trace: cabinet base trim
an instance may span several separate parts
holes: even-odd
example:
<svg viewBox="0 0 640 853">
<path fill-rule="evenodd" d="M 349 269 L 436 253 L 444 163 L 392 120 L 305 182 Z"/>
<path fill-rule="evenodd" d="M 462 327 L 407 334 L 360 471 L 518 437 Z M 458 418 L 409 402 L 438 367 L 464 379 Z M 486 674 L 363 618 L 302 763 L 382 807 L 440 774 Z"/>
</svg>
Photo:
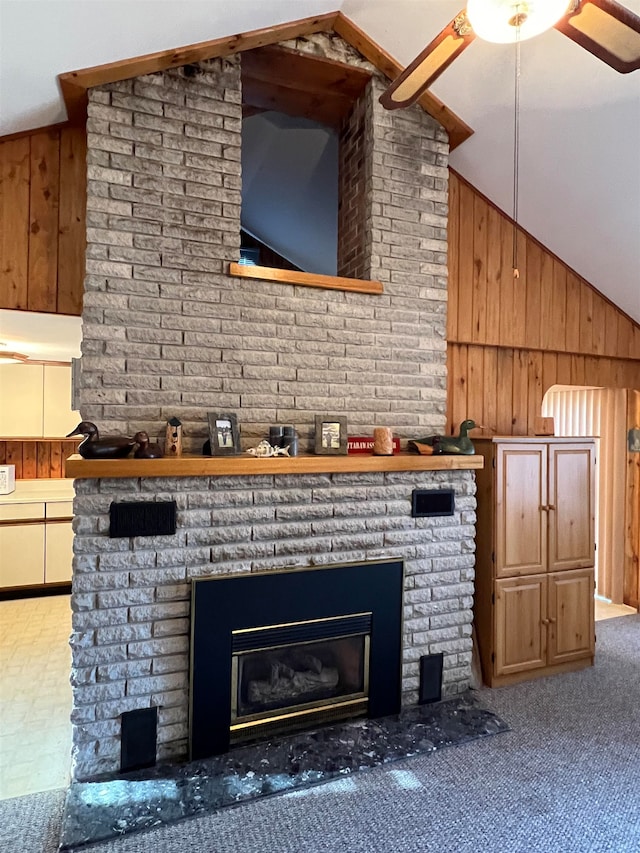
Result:
<svg viewBox="0 0 640 853">
<path fill-rule="evenodd" d="M 0 601 L 49 596 L 56 595 L 71 594 L 71 582 L 52 582 L 45 585 L 38 585 L 7 587 L 0 589 Z"/>
<path fill-rule="evenodd" d="M 547 666 L 502 676 L 491 676 L 485 680 L 486 686 L 493 688 L 507 686 L 538 678 L 556 675 L 580 670 L 593 665 L 594 661 L 594 656 L 590 656 L 581 660 L 577 660 L 552 666 Z"/>
</svg>

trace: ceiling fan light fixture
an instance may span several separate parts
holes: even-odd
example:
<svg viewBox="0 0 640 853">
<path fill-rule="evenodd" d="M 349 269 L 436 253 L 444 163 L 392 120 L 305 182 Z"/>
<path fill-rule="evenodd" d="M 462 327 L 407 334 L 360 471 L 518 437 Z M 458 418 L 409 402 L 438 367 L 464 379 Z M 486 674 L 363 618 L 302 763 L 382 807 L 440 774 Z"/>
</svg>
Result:
<svg viewBox="0 0 640 853">
<path fill-rule="evenodd" d="M 522 41 L 535 36 L 553 27 L 567 11 L 570 0 L 467 0 L 467 16 L 476 35 L 487 41 L 498 43 L 511 43 L 517 40 Z"/>
</svg>

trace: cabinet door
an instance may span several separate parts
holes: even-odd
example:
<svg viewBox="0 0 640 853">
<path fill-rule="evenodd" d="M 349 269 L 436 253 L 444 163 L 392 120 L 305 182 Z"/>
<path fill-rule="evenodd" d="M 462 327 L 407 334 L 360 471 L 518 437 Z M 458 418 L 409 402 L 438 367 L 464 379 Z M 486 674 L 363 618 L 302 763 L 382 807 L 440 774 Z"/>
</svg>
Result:
<svg viewBox="0 0 640 853">
<path fill-rule="evenodd" d="M 71 410 L 71 367 L 66 365 L 44 365 L 44 387 L 43 436 L 48 437 L 59 437 L 66 436 L 81 420 L 80 414 Z"/>
<path fill-rule="evenodd" d="M 72 573 L 73 543 L 73 534 L 71 522 L 49 522 L 46 527 L 45 566 L 45 583 L 64 582 L 70 582 Z"/>
<path fill-rule="evenodd" d="M 23 524 L 0 526 L 0 587 L 12 587 L 34 585 L 41 585 L 44 580 L 44 524 Z"/>
<path fill-rule="evenodd" d="M 546 504 L 547 484 L 547 444 L 524 444 L 509 443 L 496 447 L 496 518 L 495 555 L 496 577 L 503 577 L 535 574 L 546 571 L 547 543 L 547 518 L 541 507 Z"/>
<path fill-rule="evenodd" d="M 517 673 L 546 666 L 547 648 L 547 577 L 543 575 L 526 578 L 518 578 L 495 581 L 495 649 L 494 672 L 496 676 Z"/>
<path fill-rule="evenodd" d="M 594 569 L 575 570 L 549 574 L 549 594 L 548 607 L 549 617 L 548 662 L 554 664 L 592 656 L 595 651 L 594 618 Z"/>
<path fill-rule="evenodd" d="M 595 472 L 594 447 L 592 443 L 549 444 L 549 561 L 548 570 L 553 571 L 590 567 L 594 566 L 595 518 L 594 498 L 595 494 Z"/>
<path fill-rule="evenodd" d="M 0 366 L 0 437 L 42 437 L 43 401 L 43 365 L 7 364 Z"/>
</svg>

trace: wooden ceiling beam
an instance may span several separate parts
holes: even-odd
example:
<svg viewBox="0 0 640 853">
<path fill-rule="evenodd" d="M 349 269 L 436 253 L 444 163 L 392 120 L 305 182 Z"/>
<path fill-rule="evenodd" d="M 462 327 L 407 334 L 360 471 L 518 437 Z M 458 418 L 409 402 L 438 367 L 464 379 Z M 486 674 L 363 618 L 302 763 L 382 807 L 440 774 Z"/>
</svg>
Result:
<svg viewBox="0 0 640 853">
<path fill-rule="evenodd" d="M 311 93 L 249 77 L 243 80 L 243 102 L 250 107 L 263 111 L 273 110 L 292 116 L 306 118 L 338 130 L 342 120 L 351 110 L 353 103 L 351 99 L 317 93 Z"/>
<path fill-rule="evenodd" d="M 264 110 L 276 110 L 292 116 L 299 116 L 311 119 L 338 129 L 343 118 L 347 116 L 356 100 L 364 90 L 371 77 L 368 71 L 323 58 L 300 53 L 286 48 L 272 46 L 244 52 L 242 58 L 243 103 Z"/>
<path fill-rule="evenodd" d="M 320 32 L 336 32 L 391 80 L 402 71 L 402 66 L 370 38 L 340 11 L 199 43 L 176 49 L 157 52 L 62 74 L 58 77 L 70 120 L 80 122 L 86 114 L 87 89 L 105 84 L 195 63 L 208 59 L 227 56 L 240 52 L 264 47 L 294 38 Z M 473 134 L 472 129 L 428 90 L 417 102 L 448 131 L 452 150 Z"/>
<path fill-rule="evenodd" d="M 332 29 L 336 12 L 286 23 L 178 48 L 152 53 L 65 73 L 58 76 L 65 101 L 71 98 L 71 111 L 75 113 L 79 97 L 78 90 L 84 90 L 109 83 L 196 63 L 208 59 L 227 56 L 240 52 L 272 44 L 277 42 Z"/>
<path fill-rule="evenodd" d="M 371 77 L 371 73 L 363 69 L 318 56 L 305 54 L 287 48 L 274 45 L 246 52 L 242 58 L 242 69 L 248 76 L 278 85 L 297 89 L 312 94 L 335 95 L 355 101 L 365 88 Z"/>
</svg>

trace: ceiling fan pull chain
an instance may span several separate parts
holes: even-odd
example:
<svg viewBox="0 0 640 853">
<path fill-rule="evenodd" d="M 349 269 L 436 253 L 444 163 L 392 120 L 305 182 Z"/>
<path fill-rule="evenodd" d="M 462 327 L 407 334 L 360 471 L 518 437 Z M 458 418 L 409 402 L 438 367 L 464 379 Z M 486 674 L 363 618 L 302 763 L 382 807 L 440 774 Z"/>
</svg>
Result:
<svg viewBox="0 0 640 853">
<path fill-rule="evenodd" d="M 514 100 L 514 146 L 513 169 L 513 272 L 514 279 L 519 278 L 518 257 L 518 241 L 517 236 L 518 224 L 519 178 L 519 154 L 520 110 L 520 84 L 521 62 L 520 50 L 521 46 L 520 37 L 520 25 L 516 24 L 515 56 L 515 77 Z"/>
</svg>

